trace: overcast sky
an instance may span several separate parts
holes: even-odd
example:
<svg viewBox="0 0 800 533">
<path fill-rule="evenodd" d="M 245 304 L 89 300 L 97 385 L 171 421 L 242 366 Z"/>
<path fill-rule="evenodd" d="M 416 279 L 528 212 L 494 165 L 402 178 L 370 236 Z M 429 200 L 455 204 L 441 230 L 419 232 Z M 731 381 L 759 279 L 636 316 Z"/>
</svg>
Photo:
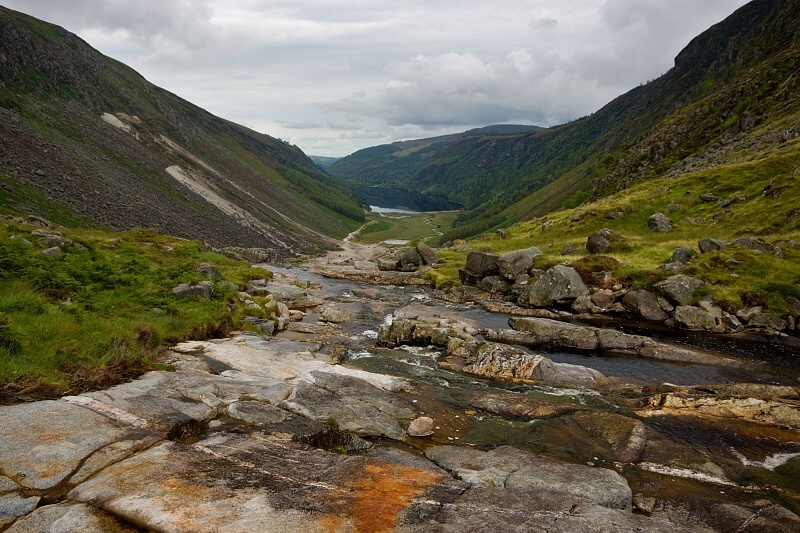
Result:
<svg viewBox="0 0 800 533">
<path fill-rule="evenodd" d="M 294 143 L 310 155 L 343 156 L 361 148 L 403 139 L 426 137 L 497 123 L 554 125 L 592 113 L 617 96 L 668 71 L 677 53 L 695 36 L 745 4 L 745 0 L 425 0 L 386 1 L 382 0 L 0 0 L 0 4 L 68 28 L 105 54 L 128 64 L 154 83 L 222 117 Z"/>
</svg>

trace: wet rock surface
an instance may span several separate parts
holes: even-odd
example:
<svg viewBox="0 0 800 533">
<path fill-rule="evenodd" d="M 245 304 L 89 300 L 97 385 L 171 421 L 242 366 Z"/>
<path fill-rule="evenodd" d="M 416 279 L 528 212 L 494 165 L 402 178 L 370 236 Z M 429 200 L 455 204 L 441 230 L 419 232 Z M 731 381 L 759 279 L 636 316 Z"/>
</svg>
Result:
<svg viewBox="0 0 800 533">
<path fill-rule="evenodd" d="M 730 358 L 615 330 L 534 317 L 512 319 L 515 329 L 502 328 L 502 320 L 474 307 L 435 301 L 421 289 L 302 280 L 296 280 L 284 271 L 262 285 L 287 309 L 275 307 L 276 314 L 292 314 L 303 301 L 310 305 L 288 329 L 273 335 L 240 332 L 227 339 L 180 343 L 168 355 L 172 371 L 149 372 L 136 381 L 92 393 L 0 408 L 0 529 L 13 532 L 70 531 L 497 531 L 793 531 L 800 529 L 800 491 L 795 478 L 800 459 L 800 398 L 797 385 L 710 378 L 707 382 L 672 385 L 654 379 L 646 387 L 608 366 L 611 376 L 592 367 L 623 356 L 624 366 L 666 364 L 658 356 L 670 350 L 682 370 L 690 359 L 696 366 L 741 367 L 720 362 Z M 346 322 L 325 321 L 321 314 L 330 307 L 350 314 Z M 552 346 L 571 346 L 573 356 Z M 492 335 L 515 346 L 490 341 Z"/>
</svg>

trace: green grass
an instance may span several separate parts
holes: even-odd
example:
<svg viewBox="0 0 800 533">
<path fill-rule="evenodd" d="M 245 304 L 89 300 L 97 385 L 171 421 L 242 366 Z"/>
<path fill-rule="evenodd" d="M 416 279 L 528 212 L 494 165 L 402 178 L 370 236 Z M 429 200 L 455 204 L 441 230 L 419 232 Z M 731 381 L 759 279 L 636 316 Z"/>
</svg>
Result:
<svg viewBox="0 0 800 533">
<path fill-rule="evenodd" d="M 368 223 L 357 236 L 355 240 L 362 243 L 377 243 L 389 240 L 403 240 L 411 242 L 424 240 L 429 244 L 435 246 L 439 245 L 440 237 L 437 231 L 442 232 L 451 227 L 453 221 L 459 213 L 452 211 L 435 212 L 414 214 L 389 213 L 385 214 L 370 213 L 367 217 Z"/>
<path fill-rule="evenodd" d="M 153 367 L 162 347 L 184 339 L 208 337 L 223 334 L 240 324 L 245 312 L 232 291 L 216 289 L 211 299 L 176 299 L 170 290 L 178 284 L 198 282 L 204 279 L 194 271 L 200 262 L 214 263 L 222 272 L 224 279 L 241 287 L 250 279 L 269 277 L 269 272 L 203 250 L 201 243 L 163 236 L 152 230 L 133 230 L 122 234 L 96 230 L 59 228 L 76 245 L 65 247 L 61 257 L 46 257 L 33 231 L 36 227 L 2 221 L 0 225 L 0 399 L 7 400 L 16 391 L 32 389 L 53 394 L 72 392 L 103 386 Z"/>
</svg>

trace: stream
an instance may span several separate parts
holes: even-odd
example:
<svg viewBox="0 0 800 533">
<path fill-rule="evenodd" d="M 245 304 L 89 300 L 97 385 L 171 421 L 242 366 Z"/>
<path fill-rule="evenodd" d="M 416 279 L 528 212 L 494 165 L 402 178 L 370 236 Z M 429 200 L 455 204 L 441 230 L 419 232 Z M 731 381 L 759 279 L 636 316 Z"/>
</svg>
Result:
<svg viewBox="0 0 800 533">
<path fill-rule="evenodd" d="M 479 398 L 496 392 L 521 394 L 523 398 L 563 407 L 564 412 L 614 413 L 641 420 L 647 428 L 649 443 L 641 459 L 668 465 L 682 465 L 677 474 L 682 492 L 707 491 L 708 480 L 721 485 L 746 482 L 752 477 L 768 479 L 771 483 L 786 484 L 800 464 L 800 434 L 793 428 L 766 426 L 739 419 L 703 418 L 676 416 L 640 417 L 630 411 L 641 392 L 606 393 L 589 389 L 494 381 L 439 367 L 443 354 L 433 347 L 402 346 L 394 350 L 375 346 L 378 328 L 398 309 L 413 302 L 457 314 L 461 319 L 474 322 L 477 328 L 507 328 L 508 315 L 491 313 L 478 306 L 459 305 L 435 300 L 429 287 L 375 285 L 323 277 L 301 267 L 269 269 L 294 276 L 321 287 L 336 306 L 348 309 L 354 318 L 339 326 L 349 345 L 341 363 L 368 371 L 406 378 L 416 385 L 417 394 L 407 396 L 437 423 L 432 437 L 409 439 L 408 445 L 422 450 L 432 445 L 457 443 L 487 450 L 504 444 L 574 462 L 600 466 L 620 463 L 602 436 L 585 430 L 569 414 L 564 417 L 519 417 L 485 411 Z M 731 367 L 672 363 L 641 358 L 560 352 L 539 352 L 556 362 L 587 366 L 631 385 L 630 391 L 663 384 L 705 386 L 743 382 L 795 386 L 800 373 L 793 349 L 732 338 L 715 338 L 699 335 L 681 335 L 681 341 L 743 360 L 742 367 Z M 663 490 L 659 468 L 626 467 L 626 476 L 633 489 L 661 494 Z M 675 342 L 675 335 L 660 330 L 655 336 Z M 316 323 L 320 317 L 311 310 L 303 322 Z M 797 509 L 796 492 L 800 481 L 789 482 Z M 635 330 L 635 325 L 615 322 L 620 329 Z M 382 442 L 393 447 L 398 443 Z M 760 353 L 756 347 L 771 353 Z"/>
</svg>

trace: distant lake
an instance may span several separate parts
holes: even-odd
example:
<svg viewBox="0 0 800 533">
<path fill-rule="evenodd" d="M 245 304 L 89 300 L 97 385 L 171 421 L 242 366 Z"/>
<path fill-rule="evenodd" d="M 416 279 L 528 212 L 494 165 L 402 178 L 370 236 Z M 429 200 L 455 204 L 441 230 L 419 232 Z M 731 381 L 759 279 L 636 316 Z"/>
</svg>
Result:
<svg viewBox="0 0 800 533">
<path fill-rule="evenodd" d="M 397 208 L 387 208 L 375 206 L 370 206 L 372 212 L 380 214 L 394 213 L 401 214 L 419 214 L 419 211 L 414 211 L 405 209 Z"/>
</svg>

